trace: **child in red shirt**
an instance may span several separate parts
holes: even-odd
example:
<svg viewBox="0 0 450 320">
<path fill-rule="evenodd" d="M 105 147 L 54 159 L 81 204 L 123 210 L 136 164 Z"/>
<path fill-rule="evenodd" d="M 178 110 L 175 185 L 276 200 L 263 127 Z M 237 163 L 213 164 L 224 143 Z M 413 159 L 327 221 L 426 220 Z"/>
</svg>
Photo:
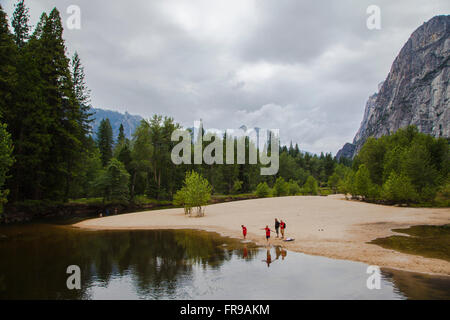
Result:
<svg viewBox="0 0 450 320">
<path fill-rule="evenodd" d="M 266 225 L 266 227 L 260 230 L 265 230 L 266 234 L 266 241 L 269 242 L 270 236 L 270 232 L 272 232 L 270 231 L 275 232 L 272 230 Z"/>
<path fill-rule="evenodd" d="M 244 238 L 245 240 L 246 238 L 247 232 L 247 228 L 243 225 L 241 225 Z"/>
</svg>

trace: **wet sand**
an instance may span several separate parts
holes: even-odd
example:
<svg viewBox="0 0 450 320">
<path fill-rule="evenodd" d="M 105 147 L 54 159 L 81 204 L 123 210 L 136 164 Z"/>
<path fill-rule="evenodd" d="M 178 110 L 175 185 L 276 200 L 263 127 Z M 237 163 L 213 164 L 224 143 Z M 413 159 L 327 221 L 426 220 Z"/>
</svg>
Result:
<svg viewBox="0 0 450 320">
<path fill-rule="evenodd" d="M 445 275 L 450 275 L 450 262 L 442 260 L 401 253 L 396 251 L 382 248 L 376 245 L 366 243 L 377 238 L 390 236 L 396 234 L 390 229 L 407 228 L 413 225 L 441 225 L 450 223 L 450 209 L 392 207 L 345 200 L 341 194 L 327 197 L 286 197 L 249 200 L 211 205 L 206 208 L 206 216 L 202 218 L 190 217 L 185 216 L 183 209 L 171 209 L 127 214 L 88 220 L 73 225 L 78 228 L 109 230 L 132 229 L 198 229 L 217 232 L 223 235 L 237 238 L 242 237 L 241 224 L 247 225 L 248 231 L 247 238 L 262 246 L 266 244 L 264 228 L 267 224 L 274 231 L 274 218 L 285 219 L 287 226 L 286 237 L 295 238 L 294 242 L 284 242 L 278 239 L 272 234 L 271 245 L 283 245 L 287 249 L 308 254 L 362 262 L 372 265 L 417 272 Z"/>
</svg>

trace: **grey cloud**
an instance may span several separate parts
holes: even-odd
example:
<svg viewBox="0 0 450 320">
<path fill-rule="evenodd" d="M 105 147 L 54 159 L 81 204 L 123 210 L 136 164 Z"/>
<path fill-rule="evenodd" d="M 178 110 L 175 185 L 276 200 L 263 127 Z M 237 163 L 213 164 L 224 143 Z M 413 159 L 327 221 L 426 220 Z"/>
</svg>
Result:
<svg viewBox="0 0 450 320">
<path fill-rule="evenodd" d="M 328 1 L 267 0 L 227 1 L 193 0 L 188 2 L 172 0 L 157 1 L 135 0 L 131 2 L 90 0 L 34 0 L 27 2 L 35 24 L 43 9 L 49 11 L 56 5 L 65 21 L 67 6 L 74 4 L 79 5 L 82 11 L 82 30 L 65 30 L 66 44 L 70 53 L 78 51 L 85 66 L 88 84 L 92 91 L 92 101 L 95 107 L 114 109 L 150 117 L 156 113 L 172 116 L 183 125 L 192 126 L 194 121 L 203 118 L 206 127 L 221 129 L 238 128 L 242 125 L 280 129 L 283 143 L 298 142 L 302 150 L 336 152 L 346 142 L 352 140 L 362 118 L 367 98 L 376 91 L 378 83 L 384 80 L 396 55 L 414 30 L 433 15 L 450 13 L 450 4 L 444 0 L 408 0 L 394 1 L 382 0 Z M 369 31 L 366 27 L 366 8 L 372 4 L 380 5 L 382 12 L 382 31 Z M 11 17 L 14 2 L 1 0 Z"/>
</svg>

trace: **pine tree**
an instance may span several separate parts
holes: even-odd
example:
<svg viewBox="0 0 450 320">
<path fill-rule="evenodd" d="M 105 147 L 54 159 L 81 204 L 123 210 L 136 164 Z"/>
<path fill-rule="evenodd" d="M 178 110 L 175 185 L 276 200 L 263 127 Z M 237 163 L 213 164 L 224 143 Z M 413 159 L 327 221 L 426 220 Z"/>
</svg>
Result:
<svg viewBox="0 0 450 320">
<path fill-rule="evenodd" d="M 43 30 L 44 27 L 48 18 L 48 16 L 44 11 L 41 15 L 40 19 L 31 37 L 30 36 L 30 40 L 36 40 L 41 38 Z"/>
<path fill-rule="evenodd" d="M 30 31 L 29 20 L 30 18 L 29 13 L 29 9 L 24 5 L 24 0 L 20 0 L 16 5 L 13 17 L 12 25 L 14 30 L 15 36 L 15 42 L 19 48 L 23 48 L 26 42 L 30 37 Z"/>
<path fill-rule="evenodd" d="M 127 200 L 129 196 L 129 190 L 128 186 L 130 177 L 129 173 L 125 169 L 123 163 L 113 158 L 109 162 L 106 168 L 96 181 L 96 185 L 99 190 L 102 194 L 105 200 Z"/>
<path fill-rule="evenodd" d="M 111 125 L 109 119 L 103 119 L 100 124 L 97 135 L 97 144 L 99 148 L 101 156 L 102 163 L 104 167 L 108 164 L 111 159 L 113 155 L 113 134 Z"/>
<path fill-rule="evenodd" d="M 85 77 L 84 68 L 81 63 L 81 61 L 77 52 L 76 51 L 72 58 L 71 64 L 72 70 L 72 75 L 75 97 L 79 105 L 81 113 L 81 125 L 83 129 L 86 133 L 90 131 L 90 123 L 93 121 L 89 118 L 94 114 L 91 113 L 90 96 L 91 91 L 88 88 L 85 81 Z"/>
<path fill-rule="evenodd" d="M 126 137 L 125 136 L 124 131 L 124 127 L 122 123 L 119 128 L 119 134 L 117 140 L 117 145 L 123 145 L 125 142 Z"/>
<path fill-rule="evenodd" d="M 51 135 L 48 129 L 49 127 L 50 119 L 44 99 L 43 85 L 43 81 L 40 61 L 38 60 L 41 50 L 40 37 L 32 36 L 19 53 L 17 67 L 19 77 L 17 89 L 15 93 L 14 115 L 13 122 L 9 123 L 15 146 L 14 151 L 17 160 L 14 166 L 11 182 L 12 201 L 31 199 L 39 199 L 42 192 L 42 187 L 40 182 L 45 180 L 46 174 L 43 163 L 45 159 L 50 151 Z M 43 15 L 37 27 L 47 22 L 47 16 Z"/>
<path fill-rule="evenodd" d="M 12 34 L 10 33 L 6 14 L 0 4 L 0 114 L 7 118 L 8 117 L 7 113 L 11 111 L 12 95 L 17 79 L 16 66 L 15 68 L 17 51 L 14 43 Z"/>
<path fill-rule="evenodd" d="M 41 172 L 45 172 L 45 181 L 38 177 L 37 182 L 43 186 L 41 194 L 37 194 L 35 198 L 47 197 L 66 200 L 70 190 L 70 184 L 79 169 L 77 163 L 82 157 L 85 152 L 84 143 L 87 131 L 86 116 L 76 98 L 70 67 L 70 62 L 66 55 L 66 50 L 63 38 L 63 30 L 61 18 L 58 9 L 54 8 L 43 25 L 41 34 L 36 43 L 35 52 L 40 71 L 43 100 L 41 110 L 47 130 L 50 135 L 49 152 L 43 158 Z"/>
</svg>

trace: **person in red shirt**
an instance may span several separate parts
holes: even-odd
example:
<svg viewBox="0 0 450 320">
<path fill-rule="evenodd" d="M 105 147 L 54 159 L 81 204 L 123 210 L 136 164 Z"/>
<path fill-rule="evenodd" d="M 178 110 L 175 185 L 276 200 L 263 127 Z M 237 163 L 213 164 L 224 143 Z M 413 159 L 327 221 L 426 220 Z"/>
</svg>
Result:
<svg viewBox="0 0 450 320">
<path fill-rule="evenodd" d="M 244 239 L 246 239 L 247 232 L 247 228 L 243 225 L 241 225 Z"/>
<path fill-rule="evenodd" d="M 285 222 L 282 219 L 280 222 L 280 227 L 282 238 L 283 240 L 284 238 L 286 226 Z"/>
<path fill-rule="evenodd" d="M 265 230 L 266 234 L 266 241 L 269 242 L 270 238 L 270 232 L 272 232 L 270 231 L 275 232 L 272 230 L 266 225 L 266 227 L 261 229 L 261 230 Z"/>
</svg>

